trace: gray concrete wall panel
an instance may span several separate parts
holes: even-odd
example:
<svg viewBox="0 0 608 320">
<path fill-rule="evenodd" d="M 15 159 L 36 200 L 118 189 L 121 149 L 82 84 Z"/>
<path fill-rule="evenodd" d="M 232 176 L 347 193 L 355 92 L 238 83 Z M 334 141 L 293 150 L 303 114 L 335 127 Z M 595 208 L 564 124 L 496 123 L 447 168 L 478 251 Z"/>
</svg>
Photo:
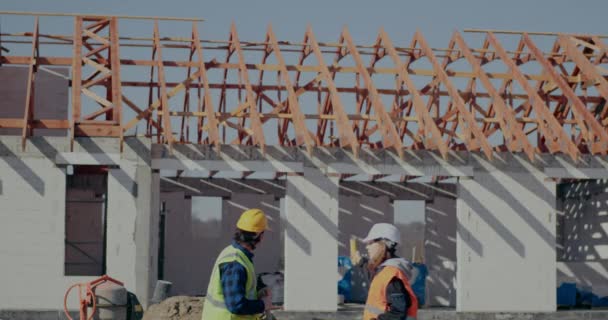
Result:
<svg viewBox="0 0 608 320">
<path fill-rule="evenodd" d="M 556 292 L 555 288 L 556 268 L 555 237 L 555 182 L 546 180 L 544 175 L 534 171 L 517 173 L 493 172 L 475 172 L 475 179 L 459 179 L 457 208 L 458 216 L 457 243 L 457 310 L 464 312 L 530 311 L 539 312 L 556 310 Z"/>
<path fill-rule="evenodd" d="M 338 253 L 338 178 L 331 178 L 311 169 L 304 169 L 304 176 L 287 176 L 287 194 L 285 202 L 286 215 L 285 248 L 285 310 L 292 310 L 333 311 L 337 310 L 337 290 L 336 283 L 338 279 L 337 261 Z"/>
<path fill-rule="evenodd" d="M 426 284 L 427 296 L 427 306 L 434 307 L 455 307 L 456 305 L 456 233 L 457 226 L 456 203 L 456 199 L 439 196 L 435 196 L 433 200 L 426 203 L 425 212 L 425 242 L 424 261 L 427 266 L 429 272 Z"/>
</svg>

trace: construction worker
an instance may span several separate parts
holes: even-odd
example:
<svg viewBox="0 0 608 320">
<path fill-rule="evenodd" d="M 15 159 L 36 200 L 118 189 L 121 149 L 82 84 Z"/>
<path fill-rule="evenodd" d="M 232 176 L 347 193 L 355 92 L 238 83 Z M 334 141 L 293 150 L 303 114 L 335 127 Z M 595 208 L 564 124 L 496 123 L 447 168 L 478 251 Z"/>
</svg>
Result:
<svg viewBox="0 0 608 320">
<path fill-rule="evenodd" d="M 262 240 L 267 226 L 267 217 L 261 209 L 250 209 L 243 212 L 237 223 L 237 227 L 232 244 L 225 248 L 219 255 L 214 265 L 207 291 L 207 293 L 203 307 L 202 320 L 258 319 L 272 307 L 270 291 L 265 289 L 260 290 L 257 285 L 256 276 L 252 260 L 253 252 Z"/>
<path fill-rule="evenodd" d="M 409 282 L 408 276 L 411 272 L 411 264 L 406 260 L 395 255 L 396 248 L 401 239 L 399 230 L 393 224 L 379 223 L 372 226 L 367 236 L 363 241 L 366 245 L 368 256 L 367 265 L 373 276 L 369 290 L 364 313 L 363 320 L 370 320 L 374 319 L 381 320 L 410 320 L 417 318 L 418 302 Z"/>
</svg>

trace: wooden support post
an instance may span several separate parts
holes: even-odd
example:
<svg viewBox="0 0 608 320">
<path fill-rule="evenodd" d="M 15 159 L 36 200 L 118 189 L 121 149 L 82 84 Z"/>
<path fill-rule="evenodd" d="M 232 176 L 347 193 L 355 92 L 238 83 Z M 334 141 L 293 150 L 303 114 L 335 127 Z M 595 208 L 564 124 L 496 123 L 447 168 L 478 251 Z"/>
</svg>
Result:
<svg viewBox="0 0 608 320">
<path fill-rule="evenodd" d="M 584 138 L 587 142 L 592 153 L 601 153 L 605 154 L 608 149 L 608 135 L 605 130 L 589 111 L 570 86 L 554 68 L 552 64 L 548 61 L 525 32 L 522 37 L 526 45 L 530 50 L 532 54 L 545 70 L 562 92 L 570 101 L 574 109 L 574 115 L 582 132 Z M 595 137 L 599 137 L 599 141 L 596 142 Z"/>
<path fill-rule="evenodd" d="M 82 17 L 78 16 L 74 18 L 73 50 L 72 65 L 72 117 L 70 135 L 70 150 L 73 151 L 73 148 L 76 131 L 81 115 L 81 98 L 82 64 L 82 24 L 83 22 Z"/>
<path fill-rule="evenodd" d="M 383 144 L 385 148 L 392 147 L 394 148 L 401 159 L 404 155 L 403 144 L 396 130 L 394 123 L 388 114 L 380 96 L 375 86 L 369 73 L 365 67 L 357 49 L 346 26 L 343 30 L 342 35 L 347 45 L 348 49 L 354 60 L 359 71 L 358 73 L 363 76 L 364 83 L 370 94 L 369 98 L 378 120 L 376 120 L 383 138 Z"/>
<path fill-rule="evenodd" d="M 412 96 L 413 104 L 414 109 L 415 109 L 419 127 L 423 128 L 426 138 L 423 142 L 427 147 L 433 145 L 438 149 L 444 159 L 447 159 L 448 153 L 448 146 L 442 138 L 442 136 L 434 120 L 425 106 L 422 98 L 414 83 L 408 74 L 407 68 L 403 65 L 391 40 L 387 33 L 383 30 L 380 30 L 380 35 L 384 47 L 396 66 L 400 83 L 405 83 Z"/>
<path fill-rule="evenodd" d="M 236 29 L 234 21 L 231 26 L 231 36 L 232 42 L 231 44 L 237 54 L 239 62 L 239 69 L 246 88 L 246 100 L 250 113 L 250 120 L 253 133 L 253 140 L 254 144 L 258 144 L 264 154 L 265 150 L 265 140 L 262 126 L 255 102 L 256 101 L 253 95 L 253 90 L 250 83 L 245 61 Z"/>
<path fill-rule="evenodd" d="M 578 50 L 572 40 L 566 36 L 562 35 L 558 37 L 559 44 L 564 48 L 566 54 L 580 69 L 587 79 L 592 79 L 597 81 L 597 90 L 604 99 L 608 102 L 608 81 L 602 76 L 591 62 Z M 601 119 L 603 125 L 608 125 L 608 118 Z M 605 50 L 607 49 L 602 42 L 596 44 Z"/>
<path fill-rule="evenodd" d="M 165 81 L 164 67 L 162 61 L 162 50 L 160 42 L 160 37 L 158 24 L 158 20 L 155 20 L 154 25 L 154 40 L 157 56 L 158 80 L 160 84 L 160 97 L 162 112 L 162 120 L 163 132 L 166 142 L 169 146 L 169 149 L 172 153 L 173 143 L 174 137 L 171 128 L 171 121 L 169 113 L 169 106 Z"/>
<path fill-rule="evenodd" d="M 321 51 L 315 37 L 311 26 L 308 26 L 307 31 L 307 37 L 321 69 L 321 73 L 325 80 L 329 89 L 333 107 L 338 119 L 337 118 L 338 129 L 340 133 L 340 142 L 342 147 L 350 146 L 355 157 L 358 157 L 359 148 L 359 144 L 350 124 L 338 93 L 334 82 L 326 65 Z"/>
<path fill-rule="evenodd" d="M 467 109 L 463 100 L 455 86 L 454 86 L 445 72 L 438 62 L 431 48 L 429 47 L 421 33 L 417 31 L 415 35 L 415 39 L 421 47 L 425 55 L 433 65 L 433 69 L 437 74 L 438 79 L 445 85 L 452 100 L 452 101 L 456 106 L 460 115 L 466 124 L 464 142 L 469 150 L 475 150 L 478 143 L 488 159 L 492 159 L 493 150 L 486 137 L 477 125 L 475 119 Z M 476 142 L 475 144 L 470 140 L 473 136 Z"/>
<path fill-rule="evenodd" d="M 23 119 L 22 136 L 21 146 L 23 151 L 25 151 L 27 139 L 27 137 L 33 135 L 33 127 L 31 126 L 31 122 L 34 118 L 35 92 L 35 81 L 37 70 L 37 64 L 39 52 L 38 48 L 39 42 L 39 19 L 37 16 L 35 19 L 34 31 L 32 37 L 31 60 L 28 69 L 28 73 L 25 108 Z"/>
<path fill-rule="evenodd" d="M 527 93 L 531 101 L 531 104 L 535 111 L 539 119 L 537 127 L 542 135 L 549 140 L 548 148 L 552 152 L 559 150 L 567 154 L 576 161 L 579 153 L 577 146 L 572 141 L 564 131 L 562 127 L 544 103 L 542 98 L 538 94 L 536 90 L 530 85 L 513 60 L 512 60 L 493 34 L 490 31 L 487 35 L 487 39 L 495 49 L 498 56 L 507 66 L 513 75 L 513 76 Z"/>
<path fill-rule="evenodd" d="M 198 60 L 199 73 L 200 75 L 198 81 L 203 83 L 205 93 L 204 94 L 204 98 L 205 112 L 208 117 L 208 131 L 209 143 L 216 146 L 216 152 L 220 152 L 220 142 L 218 128 L 218 122 L 215 116 L 215 109 L 211 95 L 207 73 L 203 57 L 203 54 L 199 39 L 199 34 L 196 22 L 193 22 L 193 39 L 197 39 L 194 42 Z M 202 130 L 202 123 L 199 119 L 197 128 L 199 143 L 200 141 Z M 199 111 L 202 111 L 201 105 L 199 105 Z"/>
<path fill-rule="evenodd" d="M 519 151 L 512 146 L 514 142 L 519 143 L 530 160 L 534 161 L 534 148 L 530 143 L 517 122 L 513 109 L 508 107 L 506 103 L 499 93 L 495 89 L 487 75 L 482 68 L 477 58 L 475 58 L 469 48 L 460 34 L 456 30 L 453 37 L 464 56 L 471 66 L 485 88 L 493 100 L 493 105 L 496 111 L 496 117 L 503 132 L 503 136 L 507 139 L 507 146 L 511 152 Z"/>
<path fill-rule="evenodd" d="M 285 66 L 285 63 L 274 33 L 270 24 L 268 27 L 267 36 L 278 63 L 281 67 L 280 73 L 288 92 L 288 98 L 290 111 L 293 115 L 293 121 L 295 126 L 296 138 L 296 142 L 299 144 L 304 144 L 309 155 L 312 155 L 314 141 L 312 141 L 311 134 L 306 126 L 304 114 L 301 111 L 296 93 L 291 83 L 288 72 Z"/>
<path fill-rule="evenodd" d="M 120 46 L 119 37 L 118 19 L 116 17 L 112 17 L 109 22 L 110 26 L 110 54 L 109 56 L 112 75 L 111 81 L 112 113 L 112 120 L 117 123 L 118 123 L 120 135 L 119 137 L 120 141 L 120 149 L 123 150 L 123 139 L 124 133 L 122 129 L 122 98 L 121 75 L 120 53 L 119 46 Z"/>
</svg>

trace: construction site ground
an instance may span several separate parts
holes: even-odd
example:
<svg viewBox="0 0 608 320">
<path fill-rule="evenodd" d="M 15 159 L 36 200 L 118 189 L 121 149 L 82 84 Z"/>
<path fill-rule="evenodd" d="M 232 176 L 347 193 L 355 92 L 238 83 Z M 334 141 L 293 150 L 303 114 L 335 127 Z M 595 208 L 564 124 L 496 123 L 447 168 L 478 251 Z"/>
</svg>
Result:
<svg viewBox="0 0 608 320">
<path fill-rule="evenodd" d="M 591 320 L 608 319 L 608 310 L 567 310 L 549 313 L 458 313 L 452 308 L 433 308 L 431 309 L 421 309 L 418 314 L 418 320 L 525 320 Z M 144 320 L 200 320 L 204 298 L 200 297 L 176 296 L 167 299 L 159 304 L 150 306 L 144 315 Z M 273 315 L 276 320 L 361 320 L 364 306 L 360 304 L 342 304 L 336 312 L 305 312 L 283 311 L 274 311 Z"/>
<path fill-rule="evenodd" d="M 458 313 L 453 309 L 432 308 L 434 309 L 421 309 L 418 314 L 418 320 L 601 320 L 608 319 L 608 310 L 571 310 L 546 313 Z M 202 298 L 197 297 L 179 296 L 170 298 L 158 305 L 151 306 L 144 315 L 144 320 L 201 320 Z M 275 320 L 362 320 L 363 306 L 348 304 L 340 306 L 338 312 L 298 312 L 274 311 Z M 5 310 L 0 312 L 0 320 L 28 320 L 32 319 L 45 320 L 66 320 L 63 311 L 56 310 L 50 311 L 35 311 Z M 77 314 L 72 315 L 77 319 Z"/>
</svg>

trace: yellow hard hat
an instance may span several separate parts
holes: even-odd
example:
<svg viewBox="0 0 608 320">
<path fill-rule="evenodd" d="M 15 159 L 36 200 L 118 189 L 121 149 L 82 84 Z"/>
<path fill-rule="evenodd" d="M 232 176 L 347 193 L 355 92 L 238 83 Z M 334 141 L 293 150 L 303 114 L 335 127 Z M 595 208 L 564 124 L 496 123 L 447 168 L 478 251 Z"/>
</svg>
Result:
<svg viewBox="0 0 608 320">
<path fill-rule="evenodd" d="M 241 230 L 250 232 L 259 233 L 265 231 L 267 228 L 267 220 L 266 216 L 262 210 L 258 209 L 250 209 L 243 212 L 239 219 L 237 223 L 237 228 Z"/>
</svg>

